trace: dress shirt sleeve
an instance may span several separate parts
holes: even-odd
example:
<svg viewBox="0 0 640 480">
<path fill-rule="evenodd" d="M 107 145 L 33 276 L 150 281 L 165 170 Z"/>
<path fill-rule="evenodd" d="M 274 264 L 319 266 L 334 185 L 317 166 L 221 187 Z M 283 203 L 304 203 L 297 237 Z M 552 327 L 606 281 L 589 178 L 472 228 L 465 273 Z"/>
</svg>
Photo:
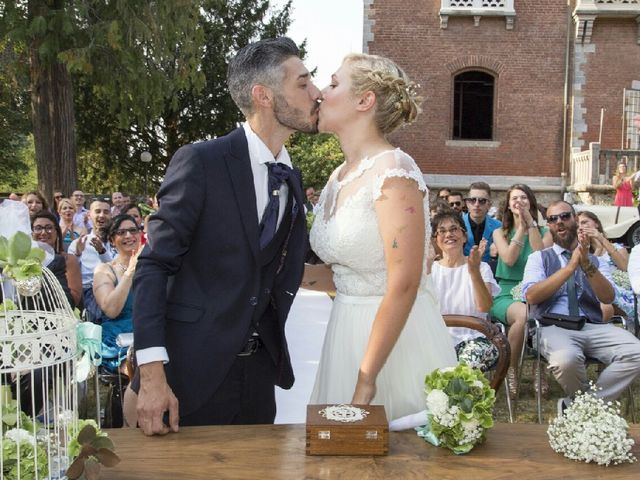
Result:
<svg viewBox="0 0 640 480">
<path fill-rule="evenodd" d="M 142 365 L 153 362 L 157 361 L 161 361 L 168 364 L 169 360 L 168 354 L 165 347 L 151 347 L 143 349 L 136 351 L 136 359 L 138 365 Z"/>
<path fill-rule="evenodd" d="M 636 245 L 631 251 L 628 263 L 628 273 L 631 284 L 632 289 L 635 294 L 640 294 L 640 245 Z"/>
<path fill-rule="evenodd" d="M 542 260 L 542 255 L 540 251 L 535 251 L 529 256 L 525 266 L 522 284 L 522 293 L 525 298 L 527 291 L 531 286 L 544 280 L 547 278 L 544 270 L 544 266 Z"/>
</svg>

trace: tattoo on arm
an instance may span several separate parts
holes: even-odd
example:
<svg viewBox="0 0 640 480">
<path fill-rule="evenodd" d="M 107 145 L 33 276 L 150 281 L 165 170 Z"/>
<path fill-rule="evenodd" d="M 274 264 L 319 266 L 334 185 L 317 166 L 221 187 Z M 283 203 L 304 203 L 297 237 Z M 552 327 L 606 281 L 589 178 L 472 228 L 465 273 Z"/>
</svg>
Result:
<svg viewBox="0 0 640 480">
<path fill-rule="evenodd" d="M 396 238 L 394 238 L 392 246 L 393 249 L 397 249 L 398 247 L 398 243 Z"/>
<path fill-rule="evenodd" d="M 409 225 L 404 225 L 400 227 L 398 227 L 397 231 L 399 234 L 403 232 L 408 226 Z"/>
<path fill-rule="evenodd" d="M 93 287 L 95 291 L 102 287 L 108 285 L 113 285 L 109 282 L 104 282 L 100 284 Z"/>
<path fill-rule="evenodd" d="M 411 214 L 415 214 L 416 212 L 415 208 L 412 206 L 409 207 L 403 210 Z"/>
</svg>

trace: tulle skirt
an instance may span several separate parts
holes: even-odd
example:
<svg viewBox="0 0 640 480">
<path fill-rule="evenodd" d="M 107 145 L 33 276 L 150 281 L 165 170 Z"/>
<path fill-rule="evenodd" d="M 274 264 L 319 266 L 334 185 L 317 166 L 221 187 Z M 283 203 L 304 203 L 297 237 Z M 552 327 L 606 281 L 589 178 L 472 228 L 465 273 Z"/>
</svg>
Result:
<svg viewBox="0 0 640 480">
<path fill-rule="evenodd" d="M 428 290 L 419 292 L 404 328 L 377 379 L 377 392 L 372 404 L 384 405 L 388 421 L 425 410 L 424 380 L 426 375 L 436 368 L 454 366 L 457 362 L 453 345 L 441 315 L 435 296 Z M 335 299 L 327 329 L 320 362 L 310 403 L 323 404 L 351 403 L 361 362 L 367 347 L 370 333 L 382 296 L 360 297 L 338 294 Z"/>
</svg>

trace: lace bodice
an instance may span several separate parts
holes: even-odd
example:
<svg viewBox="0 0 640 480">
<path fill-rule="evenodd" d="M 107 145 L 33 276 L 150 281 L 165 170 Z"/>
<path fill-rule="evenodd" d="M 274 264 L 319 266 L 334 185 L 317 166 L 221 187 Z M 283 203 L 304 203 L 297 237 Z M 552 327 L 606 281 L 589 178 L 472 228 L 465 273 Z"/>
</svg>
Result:
<svg viewBox="0 0 640 480">
<path fill-rule="evenodd" d="M 342 180 L 338 180 L 343 164 L 334 171 L 320 197 L 316 215 L 310 235 L 311 245 L 316 254 L 327 264 L 331 264 L 334 275 L 334 281 L 339 293 L 358 296 L 384 295 L 386 287 L 386 269 L 383 245 L 375 209 L 375 202 L 381 195 L 385 180 L 392 177 L 402 177 L 415 180 L 419 189 L 424 192 L 425 238 L 425 255 L 428 250 L 428 244 L 430 237 L 428 192 L 421 172 L 411 157 L 399 149 L 394 149 L 362 160 L 356 169 L 345 176 Z M 424 270 L 421 284 L 424 288 L 426 281 L 426 274 Z"/>
</svg>

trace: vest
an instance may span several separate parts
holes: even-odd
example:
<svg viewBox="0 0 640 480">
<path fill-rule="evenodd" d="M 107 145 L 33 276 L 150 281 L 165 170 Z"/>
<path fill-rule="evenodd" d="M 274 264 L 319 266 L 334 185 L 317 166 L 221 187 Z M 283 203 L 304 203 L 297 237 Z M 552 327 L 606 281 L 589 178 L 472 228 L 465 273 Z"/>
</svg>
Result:
<svg viewBox="0 0 640 480">
<path fill-rule="evenodd" d="M 290 188 L 288 201 L 283 218 L 272 240 L 260 252 L 258 263 L 260 270 L 260 294 L 256 299 L 257 303 L 252 320 L 252 329 L 256 331 L 273 359 L 278 366 L 283 343 L 282 330 L 279 325 L 275 304 L 272 300 L 271 292 L 286 250 L 293 224 L 298 213 L 299 208 L 294 199 Z M 247 332 L 247 337 L 253 332 Z"/>
<path fill-rule="evenodd" d="M 586 277 L 582 269 L 578 268 L 574 273 L 579 307 L 590 323 L 603 323 L 602 314 L 599 301 Z M 566 281 L 559 290 L 555 292 L 553 296 L 540 304 L 529 306 L 531 317 L 538 319 L 551 308 L 560 297 L 567 294 L 567 286 Z M 561 265 L 559 258 L 553 248 L 549 247 L 541 251 L 542 260 L 545 274 L 547 278 L 560 269 Z M 593 255 L 589 253 L 589 258 L 595 267 L 599 268 L 599 260 Z M 560 313 L 568 314 L 568 311 Z"/>
</svg>

